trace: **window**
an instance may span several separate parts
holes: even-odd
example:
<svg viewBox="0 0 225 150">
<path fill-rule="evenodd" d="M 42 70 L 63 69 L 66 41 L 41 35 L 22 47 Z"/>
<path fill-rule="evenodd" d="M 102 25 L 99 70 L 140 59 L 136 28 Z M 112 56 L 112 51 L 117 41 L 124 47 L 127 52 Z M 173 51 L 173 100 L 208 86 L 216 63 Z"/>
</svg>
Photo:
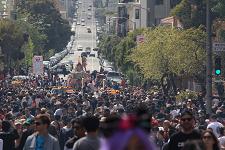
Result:
<svg viewBox="0 0 225 150">
<path fill-rule="evenodd" d="M 155 5 L 163 5 L 164 1 L 165 0 L 155 0 Z"/>
<path fill-rule="evenodd" d="M 135 9 L 135 19 L 140 19 L 140 10 L 139 9 Z"/>
</svg>

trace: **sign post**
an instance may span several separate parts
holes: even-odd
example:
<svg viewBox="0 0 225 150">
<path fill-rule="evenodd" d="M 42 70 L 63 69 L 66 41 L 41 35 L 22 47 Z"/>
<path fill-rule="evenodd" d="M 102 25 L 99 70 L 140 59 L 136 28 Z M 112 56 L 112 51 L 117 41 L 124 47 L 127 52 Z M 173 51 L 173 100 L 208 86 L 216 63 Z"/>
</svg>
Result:
<svg viewBox="0 0 225 150">
<path fill-rule="evenodd" d="M 140 43 L 144 43 L 145 39 L 144 35 L 137 35 L 136 38 L 137 43 L 139 44 Z"/>
<path fill-rule="evenodd" d="M 225 43 L 215 42 L 213 44 L 213 51 L 216 52 L 225 52 Z"/>
<path fill-rule="evenodd" d="M 43 75 L 44 71 L 43 60 L 43 56 L 34 56 L 32 60 L 33 66 L 32 64 L 33 69 L 33 73 L 35 76 L 39 75 Z"/>
</svg>

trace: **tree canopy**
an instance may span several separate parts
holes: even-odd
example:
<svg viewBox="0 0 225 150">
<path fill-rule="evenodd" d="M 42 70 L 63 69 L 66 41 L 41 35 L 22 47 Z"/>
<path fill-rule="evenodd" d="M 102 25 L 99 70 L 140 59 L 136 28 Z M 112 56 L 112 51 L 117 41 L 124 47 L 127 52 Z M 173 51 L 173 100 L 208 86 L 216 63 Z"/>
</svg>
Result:
<svg viewBox="0 0 225 150">
<path fill-rule="evenodd" d="M 129 57 L 132 61 L 140 67 L 141 71 L 146 78 L 160 79 L 164 74 L 173 73 L 179 76 L 194 76 L 199 74 L 205 69 L 204 65 L 205 57 L 205 52 L 204 48 L 205 42 L 205 34 L 203 30 L 199 28 L 195 29 L 193 28 L 185 30 L 173 29 L 169 27 L 158 27 L 145 32 L 144 37 L 145 35 L 145 41 L 143 44 L 139 44 L 136 48 L 133 49 L 132 53 Z"/>
</svg>

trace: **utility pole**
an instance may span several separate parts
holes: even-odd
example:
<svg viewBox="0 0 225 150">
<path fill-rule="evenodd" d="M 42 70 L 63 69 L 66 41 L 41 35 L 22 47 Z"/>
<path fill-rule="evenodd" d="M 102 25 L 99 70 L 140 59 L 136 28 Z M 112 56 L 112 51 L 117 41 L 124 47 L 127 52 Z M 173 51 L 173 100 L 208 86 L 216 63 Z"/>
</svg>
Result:
<svg viewBox="0 0 225 150">
<path fill-rule="evenodd" d="M 210 0 L 206 0 L 206 25 L 207 33 L 206 50 L 207 59 L 206 62 L 206 94 L 206 105 L 207 113 L 210 114 L 211 114 L 212 110 L 212 37 L 211 39 L 212 32 L 211 23 L 212 25 L 211 14 Z"/>
</svg>

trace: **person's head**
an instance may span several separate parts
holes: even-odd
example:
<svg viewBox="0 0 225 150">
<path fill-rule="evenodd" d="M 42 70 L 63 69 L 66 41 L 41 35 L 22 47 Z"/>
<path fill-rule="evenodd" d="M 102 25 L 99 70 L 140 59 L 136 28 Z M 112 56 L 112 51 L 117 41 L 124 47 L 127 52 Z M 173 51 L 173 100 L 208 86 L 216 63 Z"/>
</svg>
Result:
<svg viewBox="0 0 225 150">
<path fill-rule="evenodd" d="M 195 120 L 193 115 L 191 111 L 187 110 L 186 110 L 182 112 L 180 118 L 180 124 L 184 132 L 191 132 L 194 128 Z"/>
<path fill-rule="evenodd" d="M 165 120 L 163 123 L 164 130 L 165 129 L 169 129 L 170 125 L 170 121 L 169 120 Z"/>
<path fill-rule="evenodd" d="M 204 143 L 202 141 L 198 140 L 193 140 L 195 141 L 190 141 L 186 142 L 183 148 L 181 149 L 184 150 L 205 150 L 206 149 Z"/>
<path fill-rule="evenodd" d="M 9 131 L 11 127 L 11 125 L 9 121 L 5 120 L 3 120 L 2 123 L 2 131 L 5 132 L 9 132 Z"/>
<path fill-rule="evenodd" d="M 38 132 L 42 133 L 47 131 L 47 130 L 50 125 L 50 117 L 49 119 L 48 115 L 44 114 L 42 114 L 38 115 L 35 119 L 35 123 L 37 132 Z"/>
<path fill-rule="evenodd" d="M 80 138 L 85 136 L 85 131 L 83 123 L 83 117 L 78 117 L 80 118 L 73 119 L 71 122 L 73 130 L 74 128 L 75 134 L 78 138 Z"/>
<path fill-rule="evenodd" d="M 30 115 L 30 110 L 27 108 L 25 108 L 25 115 Z"/>
<path fill-rule="evenodd" d="M 210 116 L 210 121 L 217 121 L 217 116 L 218 115 L 214 114 Z"/>
<path fill-rule="evenodd" d="M 210 147 L 214 150 L 219 150 L 219 143 L 217 138 L 211 130 L 207 130 L 203 132 L 202 135 L 202 140 L 204 143 L 206 147 Z"/>
<path fill-rule="evenodd" d="M 87 133 L 96 132 L 98 130 L 99 126 L 99 119 L 97 117 L 90 115 L 91 116 L 86 116 L 83 121 L 84 127 L 86 129 Z"/>
</svg>

